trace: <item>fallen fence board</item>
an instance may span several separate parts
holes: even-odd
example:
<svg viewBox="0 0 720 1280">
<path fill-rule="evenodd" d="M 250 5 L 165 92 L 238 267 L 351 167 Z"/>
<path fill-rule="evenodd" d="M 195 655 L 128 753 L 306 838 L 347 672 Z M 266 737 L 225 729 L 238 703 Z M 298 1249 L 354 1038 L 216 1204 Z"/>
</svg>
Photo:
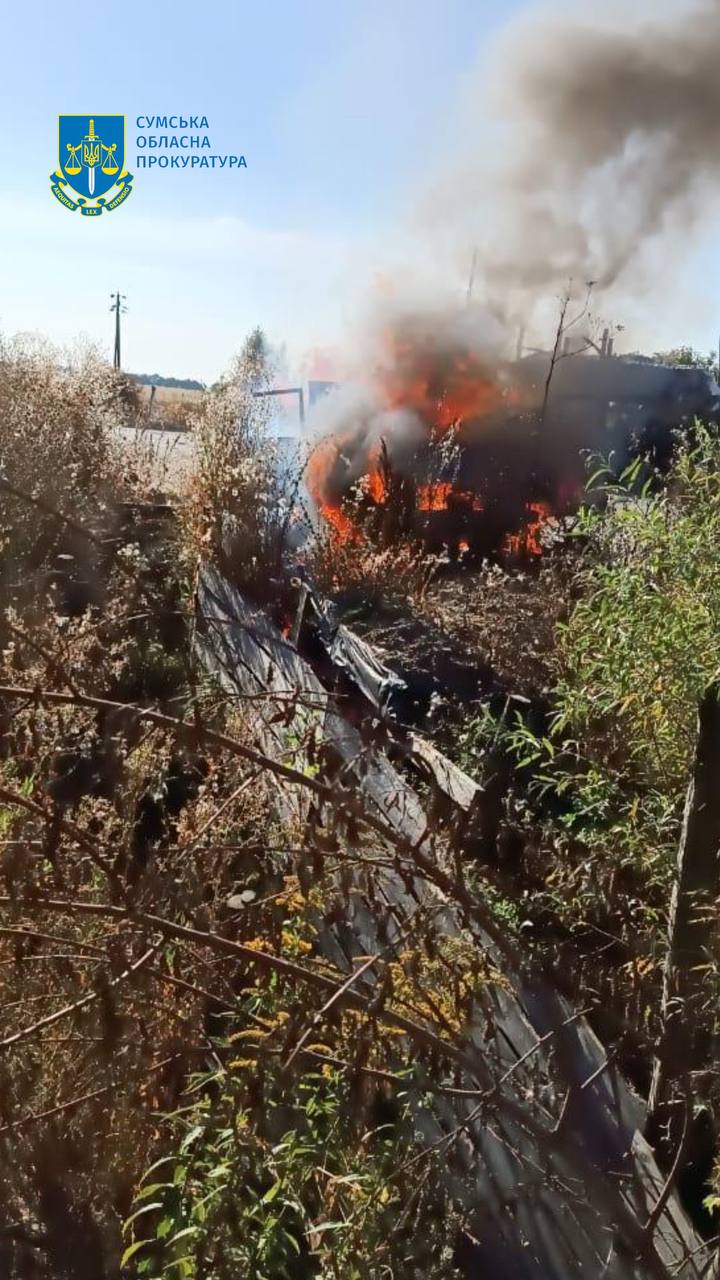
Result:
<svg viewBox="0 0 720 1280">
<path fill-rule="evenodd" d="M 473 779 L 438 750 L 430 741 L 413 731 L 408 738 L 408 755 L 420 772 L 424 771 L 429 774 L 432 781 L 456 807 L 467 813 L 471 810 L 482 794 L 483 788 Z"/>
</svg>

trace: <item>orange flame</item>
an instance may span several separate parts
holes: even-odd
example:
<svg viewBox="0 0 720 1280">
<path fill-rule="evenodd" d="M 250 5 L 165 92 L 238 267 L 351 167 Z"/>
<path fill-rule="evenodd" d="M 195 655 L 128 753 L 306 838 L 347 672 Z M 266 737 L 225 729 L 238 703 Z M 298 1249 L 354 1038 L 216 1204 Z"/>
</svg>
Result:
<svg viewBox="0 0 720 1280">
<path fill-rule="evenodd" d="M 544 502 L 532 502 L 527 504 L 527 511 L 535 514 L 535 519 L 530 521 L 517 533 L 507 535 L 503 549 L 509 553 L 517 555 L 523 553 L 535 556 L 541 556 L 544 550 L 541 537 L 542 528 L 554 520 L 550 506 Z"/>
<path fill-rule="evenodd" d="M 417 486 L 417 506 L 420 511 L 440 511 L 446 509 L 448 499 L 452 490 L 452 484 L 444 482 Z"/>
<path fill-rule="evenodd" d="M 414 410 L 423 420 L 442 432 L 458 426 L 465 420 L 481 418 L 502 408 L 507 402 L 507 390 L 483 362 L 471 353 L 458 353 L 443 360 L 442 375 L 439 383 L 437 361 L 432 351 L 432 340 L 386 333 L 387 358 L 385 363 L 377 372 L 378 381 L 389 409 L 408 408 Z"/>
<path fill-rule="evenodd" d="M 339 504 L 330 502 L 325 494 L 325 482 L 342 451 L 342 441 L 332 437 L 328 437 L 318 442 L 309 458 L 306 469 L 306 484 L 311 497 L 325 520 L 333 529 L 341 542 L 353 541 L 357 536 L 352 521 Z"/>
<path fill-rule="evenodd" d="M 350 442 L 342 437 L 329 437 L 320 441 L 309 458 L 306 470 L 306 483 L 309 492 L 323 518 L 330 524 L 341 543 L 352 542 L 364 542 L 365 535 L 357 525 L 349 508 L 353 502 L 348 493 L 349 502 L 332 502 L 325 491 L 327 478 L 343 451 L 343 446 Z M 370 461 L 370 469 L 358 482 L 358 498 L 366 497 L 379 506 L 386 502 L 388 496 L 386 482 L 381 469 L 381 447 L 379 444 L 373 451 Z"/>
<path fill-rule="evenodd" d="M 381 464 L 382 456 L 382 447 L 379 442 L 373 449 L 370 460 L 370 469 L 363 479 L 365 491 L 370 498 L 378 505 L 382 504 L 388 499 L 387 487 Z"/>
<path fill-rule="evenodd" d="M 489 416 L 521 403 L 524 394 L 511 386 L 492 364 L 467 349 L 453 352 L 437 345 L 436 336 L 406 330 L 386 334 L 386 349 L 374 379 L 387 409 L 411 409 L 424 425 L 429 444 L 436 434 L 456 429 L 461 443 L 470 443 L 473 436 L 484 430 Z M 306 472 L 307 487 L 317 507 L 341 542 L 363 543 L 366 539 L 362 516 L 375 506 L 381 507 L 391 501 L 381 444 L 363 445 L 353 431 L 319 441 L 311 455 Z M 485 499 L 478 493 L 456 489 L 452 483 L 445 481 L 417 485 L 416 506 L 420 513 L 482 513 Z M 528 519 L 519 531 L 506 536 L 503 546 L 511 554 L 541 555 L 543 548 L 540 533 L 551 512 L 545 502 L 528 503 Z M 353 464 L 345 469 L 342 460 L 345 452 Z M 464 517 L 460 521 L 466 533 L 470 528 Z M 358 470 L 365 468 L 358 483 Z"/>
</svg>

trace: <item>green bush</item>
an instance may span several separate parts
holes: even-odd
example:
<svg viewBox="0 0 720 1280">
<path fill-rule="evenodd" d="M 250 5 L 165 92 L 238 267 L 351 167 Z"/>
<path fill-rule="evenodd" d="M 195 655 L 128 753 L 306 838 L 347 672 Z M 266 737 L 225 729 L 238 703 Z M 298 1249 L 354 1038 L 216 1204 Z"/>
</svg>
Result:
<svg viewBox="0 0 720 1280">
<path fill-rule="evenodd" d="M 535 791 L 552 791 L 562 799 L 562 820 L 589 841 L 613 842 L 616 858 L 667 875 L 674 850 L 694 746 L 697 706 L 702 693 L 717 674 L 720 649 L 720 433 L 699 425 L 680 443 L 672 468 L 660 486 L 637 461 L 617 480 L 604 468 L 593 476 L 594 495 L 603 499 L 581 511 L 576 532 L 587 544 L 573 588 L 576 599 L 567 622 L 558 626 L 552 722 L 547 736 L 539 737 L 520 719 L 504 734 L 519 763 L 533 768 Z"/>
</svg>

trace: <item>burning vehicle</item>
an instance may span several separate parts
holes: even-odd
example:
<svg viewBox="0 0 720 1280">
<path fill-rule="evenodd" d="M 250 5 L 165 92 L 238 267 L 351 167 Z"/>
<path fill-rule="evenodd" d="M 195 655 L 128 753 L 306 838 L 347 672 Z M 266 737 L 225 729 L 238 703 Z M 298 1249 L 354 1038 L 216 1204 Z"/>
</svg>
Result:
<svg viewBox="0 0 720 1280">
<path fill-rule="evenodd" d="M 671 458 L 674 432 L 698 419 L 717 420 L 720 409 L 720 387 L 710 373 L 698 368 L 664 365 L 642 357 L 566 353 L 556 360 L 541 351 L 513 361 L 502 360 L 473 344 L 453 325 L 445 333 L 413 320 L 391 336 L 387 355 L 375 372 L 372 389 L 359 394 L 330 396 L 328 420 L 309 460 L 306 484 L 319 512 L 343 541 L 371 536 L 385 543 L 403 538 L 419 541 L 429 550 L 474 558 L 503 553 L 540 554 L 544 527 L 576 510 L 584 490 L 589 457 L 605 457 L 618 472 L 634 457 L 646 455 L 661 470 Z"/>
</svg>

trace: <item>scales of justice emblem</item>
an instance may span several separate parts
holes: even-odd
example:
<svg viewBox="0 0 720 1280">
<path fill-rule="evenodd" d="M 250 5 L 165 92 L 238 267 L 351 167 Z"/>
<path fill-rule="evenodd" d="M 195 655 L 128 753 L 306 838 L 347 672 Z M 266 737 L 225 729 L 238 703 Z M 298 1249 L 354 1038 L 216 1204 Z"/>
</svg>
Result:
<svg viewBox="0 0 720 1280">
<path fill-rule="evenodd" d="M 119 207 L 131 193 L 133 177 L 125 170 L 125 115 L 90 116 L 80 115 L 60 115 L 59 120 L 58 169 L 50 175 L 51 190 L 60 203 L 72 211 L 79 209 L 84 216 L 96 216 Z"/>
</svg>

